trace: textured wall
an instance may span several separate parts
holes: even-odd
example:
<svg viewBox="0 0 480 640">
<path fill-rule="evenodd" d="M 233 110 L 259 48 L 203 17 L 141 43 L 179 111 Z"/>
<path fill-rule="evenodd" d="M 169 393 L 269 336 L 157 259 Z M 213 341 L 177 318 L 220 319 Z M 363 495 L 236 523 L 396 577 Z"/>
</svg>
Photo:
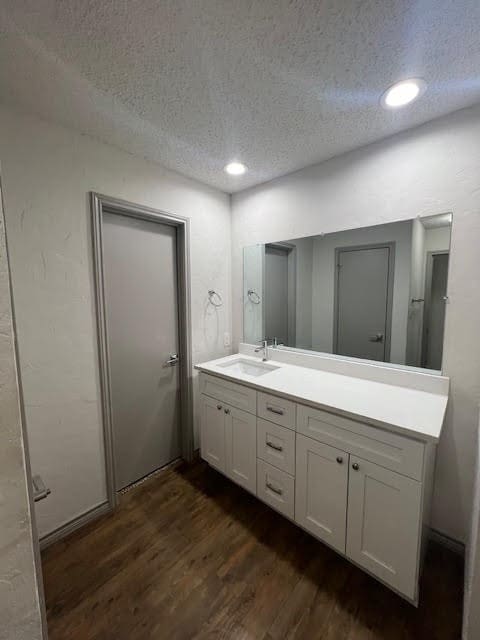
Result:
<svg viewBox="0 0 480 640">
<path fill-rule="evenodd" d="M 53 493 L 37 507 L 40 534 L 45 534 L 105 500 L 105 486 L 96 339 L 90 220 L 88 191 L 95 191 L 191 218 L 191 244 L 193 351 L 194 362 L 224 355 L 223 333 L 231 330 L 230 289 L 230 213 L 228 196 L 141 159 L 68 130 L 45 123 L 37 119 L 18 116 L 7 110 L 0 110 L 0 156 L 2 160 L 6 209 L 6 221 L 10 244 L 10 255 L 28 433 L 33 471 L 41 474 Z M 207 302 L 208 288 L 216 288 L 224 298 L 224 306 L 216 311 Z"/>
<path fill-rule="evenodd" d="M 40 640 L 42 636 L 42 623 L 38 591 L 36 586 L 38 557 L 32 534 L 32 518 L 30 498 L 27 482 L 25 455 L 14 346 L 12 311 L 10 301 L 9 270 L 6 251 L 3 213 L 0 201 L 0 405 L 1 409 L 0 416 L 0 640 Z"/>
<path fill-rule="evenodd" d="M 242 337 L 241 291 L 242 247 L 257 242 L 277 241 L 303 236 L 453 211 L 452 246 L 449 279 L 450 303 L 447 308 L 444 360 L 444 371 L 451 379 L 451 395 L 446 423 L 438 451 L 433 522 L 435 527 L 457 539 L 464 540 L 470 511 L 475 427 L 477 423 L 477 404 L 480 397 L 480 342 L 478 338 L 480 303 L 479 249 L 480 245 L 480 106 L 456 113 L 385 141 L 306 169 L 232 196 L 232 246 L 234 347 Z"/>
</svg>

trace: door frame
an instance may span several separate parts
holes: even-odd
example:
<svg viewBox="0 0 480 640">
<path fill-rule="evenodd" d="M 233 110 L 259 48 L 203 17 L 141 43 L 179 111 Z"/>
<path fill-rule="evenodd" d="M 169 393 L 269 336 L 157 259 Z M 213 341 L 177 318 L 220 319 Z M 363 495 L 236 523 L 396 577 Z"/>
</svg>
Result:
<svg viewBox="0 0 480 640">
<path fill-rule="evenodd" d="M 193 459 L 193 405 L 192 372 L 191 310 L 190 297 L 190 222 L 188 218 L 172 214 L 94 192 L 90 192 L 90 198 L 92 221 L 93 263 L 96 300 L 96 319 L 101 393 L 107 492 L 108 505 L 113 509 L 117 503 L 117 495 L 115 477 L 115 462 L 114 458 L 110 367 L 106 313 L 103 235 L 103 212 L 158 223 L 175 227 L 177 231 L 176 252 L 177 258 L 178 318 L 179 353 L 180 411 L 181 446 L 182 457 L 189 462 Z"/>
<path fill-rule="evenodd" d="M 284 251 L 287 255 L 287 338 L 289 343 L 294 345 L 296 342 L 296 264 L 297 258 L 296 253 L 297 249 L 295 245 L 291 243 L 278 241 L 280 242 L 269 242 L 264 245 L 263 268 L 263 281 L 264 299 L 266 294 L 266 286 L 265 277 L 266 269 L 265 264 L 267 247 L 271 247 L 278 250 Z M 266 328 L 265 305 L 263 305 L 263 318 L 264 336 L 266 339 Z"/>
<path fill-rule="evenodd" d="M 425 269 L 424 302 L 422 334 L 421 362 L 421 366 L 425 368 L 428 355 L 427 335 L 428 333 L 428 321 L 431 302 L 431 291 L 433 272 L 433 258 L 437 255 L 448 255 L 450 260 L 450 250 L 444 249 L 446 250 L 438 250 L 428 251 L 426 255 Z M 442 343 L 442 361 L 441 372 L 443 369 L 443 345 L 445 334 L 446 309 L 445 307 L 444 318 L 444 333 Z M 446 295 L 448 299 L 448 279 L 449 269 L 447 269 L 447 284 Z"/>
<path fill-rule="evenodd" d="M 395 265 L 395 242 L 385 242 L 361 245 L 344 246 L 335 248 L 334 279 L 334 299 L 333 338 L 333 353 L 338 355 L 338 332 L 339 300 L 339 253 L 346 251 L 355 251 L 382 248 L 389 248 L 389 255 L 387 281 L 386 325 L 385 334 L 385 349 L 383 362 L 390 362 L 391 350 L 391 339 L 392 321 Z"/>
</svg>

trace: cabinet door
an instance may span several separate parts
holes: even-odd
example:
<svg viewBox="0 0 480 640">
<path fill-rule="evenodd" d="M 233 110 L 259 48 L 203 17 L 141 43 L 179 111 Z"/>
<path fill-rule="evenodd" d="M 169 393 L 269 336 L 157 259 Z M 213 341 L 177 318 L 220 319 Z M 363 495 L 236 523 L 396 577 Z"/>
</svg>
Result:
<svg viewBox="0 0 480 640">
<path fill-rule="evenodd" d="M 348 477 L 348 461 L 349 457 L 347 453 L 301 435 L 297 434 L 296 439 L 296 483 L 295 506 L 295 520 L 315 536 L 341 552 L 345 552 L 347 499 Z"/>
<path fill-rule="evenodd" d="M 229 478 L 246 489 L 256 494 L 256 448 L 257 444 L 256 427 L 256 416 L 234 407 L 226 406 L 224 410 L 225 420 L 225 438 L 226 452 L 225 469 Z"/>
<path fill-rule="evenodd" d="M 214 467 L 220 471 L 225 472 L 225 421 L 224 406 L 219 402 L 207 396 L 203 395 L 201 397 L 201 457 Z"/>
<path fill-rule="evenodd" d="M 347 555 L 355 562 L 412 600 L 416 599 L 418 548 L 420 536 L 421 483 L 359 458 L 351 456 L 350 463 L 347 539 Z"/>
</svg>

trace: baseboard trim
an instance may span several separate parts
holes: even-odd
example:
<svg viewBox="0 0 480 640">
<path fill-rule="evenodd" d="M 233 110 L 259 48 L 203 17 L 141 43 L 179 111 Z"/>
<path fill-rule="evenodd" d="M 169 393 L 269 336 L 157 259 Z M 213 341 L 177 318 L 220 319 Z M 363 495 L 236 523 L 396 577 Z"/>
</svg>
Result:
<svg viewBox="0 0 480 640">
<path fill-rule="evenodd" d="M 457 554 L 463 556 L 465 555 L 465 545 L 462 543 L 435 529 L 430 528 L 428 534 L 430 539 L 447 548 Z"/>
<path fill-rule="evenodd" d="M 75 531 L 96 519 L 113 511 L 110 503 L 106 501 L 82 514 L 71 521 L 40 538 L 40 549 L 43 550 L 49 546 L 61 540 Z"/>
</svg>

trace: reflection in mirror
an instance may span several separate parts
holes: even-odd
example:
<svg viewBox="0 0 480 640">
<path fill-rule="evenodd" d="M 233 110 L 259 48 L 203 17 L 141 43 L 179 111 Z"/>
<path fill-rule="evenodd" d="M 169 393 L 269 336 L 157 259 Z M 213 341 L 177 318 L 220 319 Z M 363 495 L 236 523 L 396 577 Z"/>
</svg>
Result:
<svg viewBox="0 0 480 640">
<path fill-rule="evenodd" d="M 331 353 L 350 357 L 441 370 L 452 214 L 442 214 L 434 216 L 248 247 L 244 248 L 244 342 L 256 343 L 265 338 L 285 347 Z"/>
</svg>

